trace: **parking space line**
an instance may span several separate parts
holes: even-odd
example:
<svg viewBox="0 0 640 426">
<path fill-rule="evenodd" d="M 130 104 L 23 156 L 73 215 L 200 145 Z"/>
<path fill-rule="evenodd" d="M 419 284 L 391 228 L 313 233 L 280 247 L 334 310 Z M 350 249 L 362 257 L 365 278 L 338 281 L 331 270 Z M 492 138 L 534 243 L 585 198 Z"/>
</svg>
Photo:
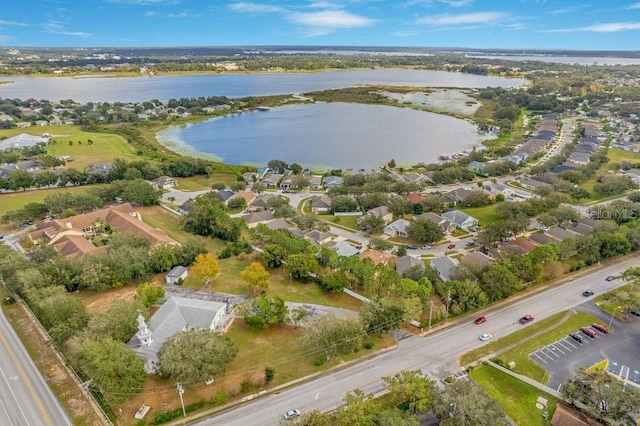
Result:
<svg viewBox="0 0 640 426">
<path fill-rule="evenodd" d="M 564 355 L 566 355 L 565 352 L 564 352 L 557 346 L 558 342 L 557 341 L 553 343 L 553 345 L 554 349 L 563 354 Z"/>
<path fill-rule="evenodd" d="M 567 343 L 567 344 L 575 349 L 579 348 L 578 347 L 574 341 L 567 339 L 565 339 L 565 343 Z"/>
<path fill-rule="evenodd" d="M 558 358 L 560 358 L 560 354 L 559 356 L 555 351 L 555 347 L 551 346 L 546 346 L 546 350 L 550 353 Z"/>
<path fill-rule="evenodd" d="M 539 360 L 546 364 L 548 363 L 537 354 L 538 351 L 537 351 L 530 354 L 536 356 Z"/>
<path fill-rule="evenodd" d="M 543 349 L 542 353 L 548 357 L 549 359 L 554 360 L 547 352 L 548 348 L 547 350 L 546 344 L 543 348 Z"/>
<path fill-rule="evenodd" d="M 558 341 L 558 344 L 562 346 L 563 348 L 569 352 L 571 352 L 573 351 L 566 346 L 565 347 L 565 343 L 567 343 L 565 339 Z"/>
</svg>

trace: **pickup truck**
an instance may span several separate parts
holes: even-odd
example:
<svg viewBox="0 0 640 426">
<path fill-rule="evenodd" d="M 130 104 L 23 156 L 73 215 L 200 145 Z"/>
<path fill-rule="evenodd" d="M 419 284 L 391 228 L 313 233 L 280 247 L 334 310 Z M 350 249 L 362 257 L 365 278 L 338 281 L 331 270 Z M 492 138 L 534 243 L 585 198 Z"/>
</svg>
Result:
<svg viewBox="0 0 640 426">
<path fill-rule="evenodd" d="M 519 319 L 519 322 L 522 324 L 526 324 L 534 320 L 534 317 L 530 315 L 526 314 L 528 315 L 526 315 Z"/>
</svg>

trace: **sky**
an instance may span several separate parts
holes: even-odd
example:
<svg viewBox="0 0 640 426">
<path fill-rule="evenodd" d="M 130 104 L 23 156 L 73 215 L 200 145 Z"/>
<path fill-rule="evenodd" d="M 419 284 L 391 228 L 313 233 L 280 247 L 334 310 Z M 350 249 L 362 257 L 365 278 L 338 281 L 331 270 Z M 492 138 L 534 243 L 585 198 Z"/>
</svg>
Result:
<svg viewBox="0 0 640 426">
<path fill-rule="evenodd" d="M 193 46 L 249 46 L 274 45 L 451 47 L 522 49 L 631 50 L 640 50 L 640 1 L 626 0 L 451 0 L 116 0 L 15 0 L 0 12 L 0 46 L 138 47 Z"/>
</svg>

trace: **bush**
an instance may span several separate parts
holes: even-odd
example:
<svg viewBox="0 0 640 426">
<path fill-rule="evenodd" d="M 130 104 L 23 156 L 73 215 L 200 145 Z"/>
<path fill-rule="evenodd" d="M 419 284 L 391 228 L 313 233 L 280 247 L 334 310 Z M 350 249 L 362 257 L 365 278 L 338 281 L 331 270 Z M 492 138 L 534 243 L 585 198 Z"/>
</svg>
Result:
<svg viewBox="0 0 640 426">
<path fill-rule="evenodd" d="M 220 389 L 214 396 L 211 402 L 215 404 L 215 405 L 219 405 L 223 404 L 227 402 L 229 398 L 224 389 Z"/>
<path fill-rule="evenodd" d="M 318 366 L 318 367 L 323 365 L 326 361 L 327 360 L 323 357 L 321 357 L 314 360 L 314 366 Z"/>
<path fill-rule="evenodd" d="M 250 391 L 253 387 L 253 383 L 250 379 L 246 378 L 248 379 L 243 380 L 241 384 L 241 392 L 244 393 Z"/>
<path fill-rule="evenodd" d="M 367 349 L 372 349 L 374 347 L 374 343 L 371 341 L 367 341 L 366 343 L 365 341 L 364 348 Z"/>
<path fill-rule="evenodd" d="M 159 425 L 170 421 L 176 418 L 183 416 L 182 408 L 176 408 L 176 409 L 169 411 L 157 414 L 154 418 L 151 424 L 154 425 Z M 204 400 L 199 402 L 185 406 L 185 412 L 190 412 L 195 411 L 205 406 Z"/>
</svg>

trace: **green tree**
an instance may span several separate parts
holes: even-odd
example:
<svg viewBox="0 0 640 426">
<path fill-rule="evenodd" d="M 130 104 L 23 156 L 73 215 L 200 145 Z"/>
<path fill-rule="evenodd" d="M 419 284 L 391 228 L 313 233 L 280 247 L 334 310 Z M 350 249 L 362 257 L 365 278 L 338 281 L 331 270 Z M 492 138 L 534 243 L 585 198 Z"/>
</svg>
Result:
<svg viewBox="0 0 640 426">
<path fill-rule="evenodd" d="M 281 246 L 277 244 L 269 244 L 263 247 L 262 258 L 262 262 L 270 268 L 276 268 L 282 265 L 284 258 L 286 255 L 286 250 Z"/>
<path fill-rule="evenodd" d="M 237 356 L 238 349 L 231 339 L 226 335 L 210 330 L 194 330 L 180 332 L 167 339 L 160 349 L 158 356 L 158 371 L 161 376 L 170 379 L 175 382 L 180 382 L 186 384 L 191 384 L 201 381 L 222 376 L 225 372 L 227 364 Z"/>
<path fill-rule="evenodd" d="M 162 286 L 152 283 L 148 282 L 140 284 L 136 287 L 136 292 L 135 299 L 147 308 L 153 305 L 165 296 L 165 292 Z"/>
<path fill-rule="evenodd" d="M 419 370 L 404 370 L 391 377 L 382 377 L 386 387 L 392 396 L 396 405 L 402 404 L 406 402 L 410 411 L 414 413 L 425 413 L 429 411 L 435 391 L 435 382 L 431 380 Z"/>
<path fill-rule="evenodd" d="M 306 282 L 308 282 L 312 279 L 310 274 L 315 272 L 318 266 L 316 258 L 314 254 L 306 253 L 302 253 L 300 254 L 292 254 L 286 258 L 285 268 L 292 276 L 292 278 Z"/>
<path fill-rule="evenodd" d="M 383 230 L 385 226 L 384 220 L 379 216 L 371 214 L 368 214 L 359 219 L 359 226 L 369 234 L 380 234 Z"/>
<path fill-rule="evenodd" d="M 518 279 L 511 269 L 506 265 L 501 262 L 494 262 L 483 270 L 481 274 L 482 288 L 489 298 L 490 300 L 495 301 L 506 297 L 512 294 L 516 291 L 518 284 Z"/>
<path fill-rule="evenodd" d="M 354 425 L 371 425 L 380 409 L 379 402 L 371 395 L 365 395 L 362 390 L 357 389 L 347 395 L 344 399 L 344 404 L 339 407 L 335 415 L 336 423 L 341 426 Z"/>
<path fill-rule="evenodd" d="M 309 315 L 309 314 L 308 310 L 303 307 L 296 307 L 291 310 L 289 314 L 289 319 L 296 329 L 299 327 L 300 323 L 306 319 Z"/>
<path fill-rule="evenodd" d="M 95 339 L 89 338 L 77 338 L 70 341 L 68 347 L 69 356 L 84 375 L 92 380 L 91 387 L 100 392 L 109 404 L 120 404 L 132 396 L 139 394 L 142 390 L 147 377 L 144 367 L 144 361 L 133 352 L 123 343 L 110 338 Z"/>
<path fill-rule="evenodd" d="M 501 408 L 497 401 L 488 396 L 482 388 L 467 380 L 458 380 L 451 384 L 445 387 L 444 391 L 436 395 L 434 402 L 434 411 L 440 420 L 449 419 L 447 424 L 458 425 L 482 425 L 505 426 L 510 424 L 504 412 Z"/>
<path fill-rule="evenodd" d="M 428 243 L 436 242 L 442 239 L 442 231 L 439 225 L 432 221 L 428 220 L 418 220 L 420 219 L 411 221 L 407 229 L 408 235 L 412 238 L 423 244 Z"/>
<path fill-rule="evenodd" d="M 384 332 L 399 328 L 404 318 L 405 313 L 401 305 L 386 299 L 378 299 L 364 305 L 360 311 L 360 318 L 367 333 L 375 333 L 381 336 Z"/>
<path fill-rule="evenodd" d="M 284 301 L 278 297 L 274 297 L 270 298 L 262 295 L 261 297 L 250 300 L 240 305 L 239 310 L 240 314 L 248 325 L 255 328 L 267 328 L 271 326 L 286 323 L 288 316 L 288 309 Z"/>
<path fill-rule="evenodd" d="M 125 343 L 135 334 L 137 327 L 136 319 L 140 313 L 148 318 L 148 313 L 146 307 L 137 301 L 128 301 L 120 299 L 116 299 L 112 303 L 106 313 L 99 313 L 92 316 L 89 321 L 88 328 L 88 335 L 98 338 L 110 338 Z"/>
<path fill-rule="evenodd" d="M 360 348 L 365 334 L 361 321 L 357 318 L 351 318 L 337 317 L 333 314 L 321 315 L 312 323 L 305 327 L 301 341 L 303 346 L 311 350 L 316 350 L 324 352 L 328 361 L 333 356 L 338 356 L 340 351 L 348 353 Z"/>
<path fill-rule="evenodd" d="M 50 171 L 45 171 L 36 174 L 35 177 L 35 183 L 34 181 L 35 186 L 40 187 L 47 186 L 49 189 L 53 185 L 57 183 L 59 177 L 54 173 Z"/>
<path fill-rule="evenodd" d="M 34 185 L 34 180 L 29 172 L 25 170 L 17 170 L 10 173 L 7 181 L 7 185 L 9 189 L 14 190 L 22 189 L 24 191 Z"/>
</svg>

